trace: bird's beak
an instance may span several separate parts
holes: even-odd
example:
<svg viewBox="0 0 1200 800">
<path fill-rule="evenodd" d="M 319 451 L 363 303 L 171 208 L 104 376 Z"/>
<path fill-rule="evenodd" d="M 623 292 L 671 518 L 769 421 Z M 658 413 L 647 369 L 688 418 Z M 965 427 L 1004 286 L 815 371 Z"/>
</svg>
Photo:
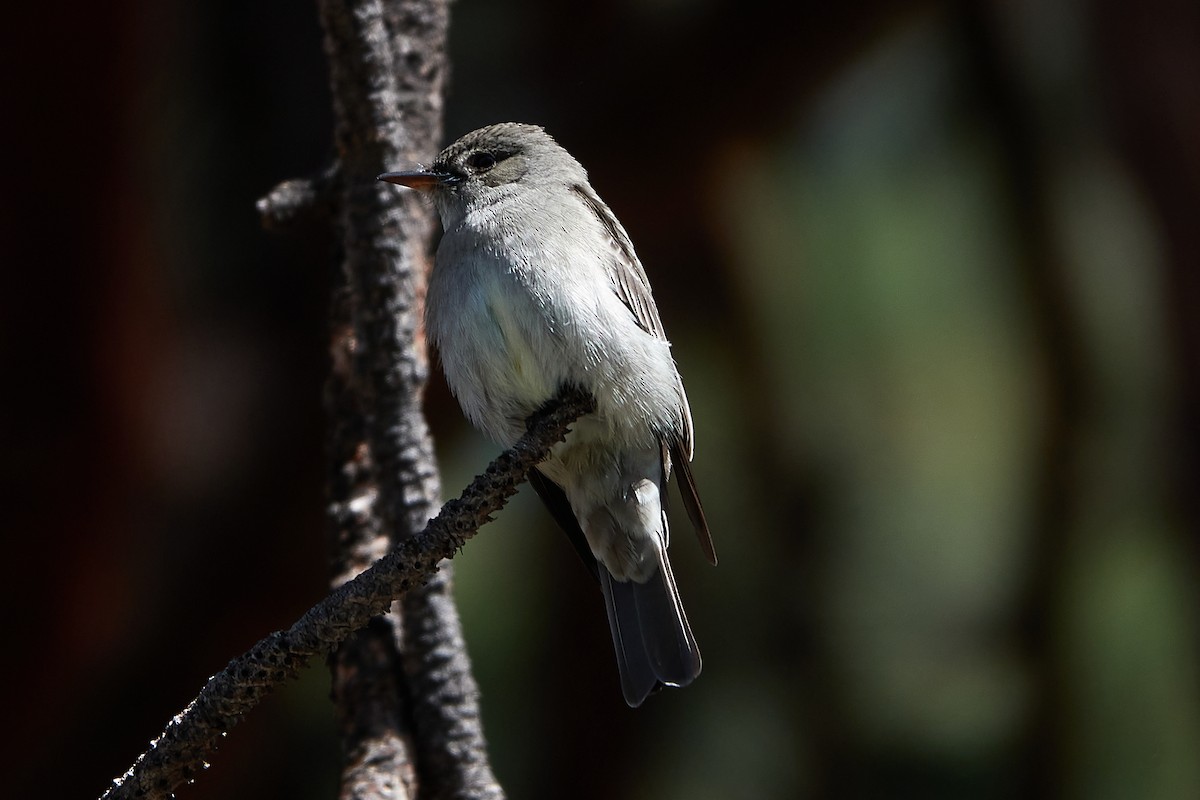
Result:
<svg viewBox="0 0 1200 800">
<path fill-rule="evenodd" d="M 452 182 L 453 176 L 449 173 L 422 169 L 384 173 L 378 176 L 377 180 L 391 183 L 422 191 L 429 191 L 439 186 Z"/>
</svg>

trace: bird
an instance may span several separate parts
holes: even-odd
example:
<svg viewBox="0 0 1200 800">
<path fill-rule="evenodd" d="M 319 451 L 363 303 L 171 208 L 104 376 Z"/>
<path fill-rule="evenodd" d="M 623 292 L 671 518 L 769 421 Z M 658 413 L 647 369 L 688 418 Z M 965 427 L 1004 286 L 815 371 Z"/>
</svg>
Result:
<svg viewBox="0 0 1200 800">
<path fill-rule="evenodd" d="M 591 395 L 595 406 L 527 477 L 600 584 L 615 651 L 623 698 L 633 708 L 661 688 L 687 686 L 701 673 L 702 658 L 681 601 L 668 556 L 667 486 L 674 473 L 689 518 L 708 562 L 718 562 L 690 463 L 693 456 L 693 422 L 688 400 L 644 269 L 623 226 L 591 186 L 585 168 L 539 125 L 501 122 L 472 131 L 443 149 L 430 166 L 379 175 L 379 179 L 431 195 L 443 225 L 426 296 L 426 329 L 438 352 L 448 385 L 471 423 L 499 445 L 511 446 L 525 433 L 527 418 L 570 386 Z"/>
</svg>

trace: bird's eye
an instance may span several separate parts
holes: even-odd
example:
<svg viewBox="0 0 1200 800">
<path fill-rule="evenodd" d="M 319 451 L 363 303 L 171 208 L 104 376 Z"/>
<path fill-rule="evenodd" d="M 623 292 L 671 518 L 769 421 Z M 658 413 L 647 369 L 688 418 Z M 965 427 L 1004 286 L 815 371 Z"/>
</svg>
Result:
<svg viewBox="0 0 1200 800">
<path fill-rule="evenodd" d="M 471 154 L 467 160 L 467 165 L 476 171 L 481 172 L 485 171 L 493 167 L 497 162 L 496 156 L 489 152 L 484 151 L 480 151 Z"/>
</svg>

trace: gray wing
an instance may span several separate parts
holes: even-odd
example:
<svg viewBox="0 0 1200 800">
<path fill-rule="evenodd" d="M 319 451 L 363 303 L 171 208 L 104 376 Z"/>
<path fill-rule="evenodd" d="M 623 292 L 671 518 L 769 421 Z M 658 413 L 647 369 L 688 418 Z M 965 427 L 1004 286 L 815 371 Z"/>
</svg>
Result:
<svg viewBox="0 0 1200 800">
<path fill-rule="evenodd" d="M 617 295 L 629 309 L 638 325 L 656 337 L 665 339 L 665 333 L 652 295 L 648 278 L 634 251 L 632 243 L 623 227 L 610 210 L 589 185 L 576 183 L 572 188 L 583 200 L 602 225 L 612 245 L 612 257 L 607 260 L 609 275 Z"/>
<path fill-rule="evenodd" d="M 676 482 L 680 490 L 685 509 L 704 554 L 709 563 L 715 566 L 718 562 L 714 546 L 688 458 L 681 451 L 679 443 L 669 447 L 664 443 L 663 448 L 664 476 L 670 471 L 668 465 L 672 460 L 676 467 Z"/>
<path fill-rule="evenodd" d="M 632 243 L 623 227 L 612 212 L 589 185 L 577 184 L 572 187 L 600 222 L 611 244 L 611 257 L 605 261 L 614 291 L 642 329 L 661 339 L 666 339 L 659 313 L 653 299 L 648 278 L 633 248 Z M 690 460 L 693 450 L 693 432 L 690 408 L 681 382 L 679 382 L 680 409 L 683 426 L 680 436 L 681 449 Z"/>
<path fill-rule="evenodd" d="M 572 188 L 601 223 L 611 244 L 611 256 L 606 262 L 614 291 L 631 313 L 639 326 L 652 335 L 665 340 L 665 332 L 652 296 L 649 280 L 635 252 L 630 238 L 616 217 L 590 186 L 585 184 L 576 184 Z M 689 463 L 693 453 L 693 429 L 690 409 L 682 383 L 677 377 L 683 431 L 679 431 L 677 441 L 664 442 L 664 475 L 669 473 L 671 461 L 675 462 L 677 479 L 684 499 L 684 504 L 706 557 L 711 563 L 716 564 L 716 557 L 711 538 Z"/>
</svg>

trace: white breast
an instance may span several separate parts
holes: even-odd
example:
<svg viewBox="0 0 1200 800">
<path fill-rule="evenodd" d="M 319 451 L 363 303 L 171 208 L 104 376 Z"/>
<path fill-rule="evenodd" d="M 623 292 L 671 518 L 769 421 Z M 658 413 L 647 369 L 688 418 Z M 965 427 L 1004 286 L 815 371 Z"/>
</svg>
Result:
<svg viewBox="0 0 1200 800">
<path fill-rule="evenodd" d="M 587 232 L 597 229 L 563 217 L 573 211 L 587 212 L 581 203 L 567 203 L 557 212 L 521 215 L 520 226 L 505 219 L 505 204 L 492 205 L 485 213 L 469 214 L 443 236 L 429 290 L 427 325 L 439 349 L 448 382 L 472 423 L 502 444 L 512 444 L 524 431 L 525 419 L 567 383 L 578 385 L 594 394 L 599 411 L 587 426 L 577 426 L 575 440 L 586 434 L 657 448 L 657 433 L 679 427 L 682 402 L 678 380 L 668 343 L 642 330 L 611 287 L 602 259 L 609 252 L 604 242 L 589 240 Z M 567 236 L 564 230 L 583 231 L 580 236 Z"/>
</svg>

